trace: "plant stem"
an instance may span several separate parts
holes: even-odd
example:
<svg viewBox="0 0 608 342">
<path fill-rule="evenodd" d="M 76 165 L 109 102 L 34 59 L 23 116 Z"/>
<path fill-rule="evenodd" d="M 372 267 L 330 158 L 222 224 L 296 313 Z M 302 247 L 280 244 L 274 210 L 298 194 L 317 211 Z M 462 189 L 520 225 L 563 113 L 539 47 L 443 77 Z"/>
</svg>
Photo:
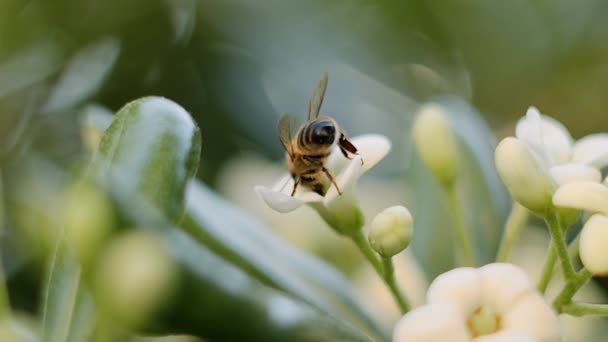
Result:
<svg viewBox="0 0 608 342">
<path fill-rule="evenodd" d="M 496 258 L 496 262 L 507 262 L 514 242 L 518 239 L 523 227 L 528 223 L 529 211 L 517 202 L 513 202 L 511 211 L 505 225 L 503 235 Z"/>
<path fill-rule="evenodd" d="M 473 250 L 470 236 L 466 226 L 460 209 L 454 183 L 446 186 L 450 210 L 452 214 L 456 228 L 457 240 L 462 257 L 462 261 L 465 266 L 475 266 L 475 260 L 473 254 Z"/>
<path fill-rule="evenodd" d="M 559 258 L 563 273 L 564 279 L 568 282 L 575 277 L 575 272 L 569 256 L 567 248 L 563 230 L 559 221 L 558 217 L 555 213 L 551 213 L 546 219 L 546 222 L 548 226 L 550 231 L 553 244 Z"/>
<path fill-rule="evenodd" d="M 376 272 L 385 283 L 403 313 L 406 313 L 409 309 L 409 307 L 394 279 L 394 268 L 392 262 L 389 257 L 389 263 L 381 259 L 375 251 L 371 247 L 367 239 L 361 230 L 351 235 L 353 241 L 372 265 Z"/>
<path fill-rule="evenodd" d="M 0 321 L 6 319 L 10 314 L 10 306 L 8 293 L 6 285 L 6 281 L 2 264 L 2 259 L 0 256 Z M 4 232 L 4 207 L 3 178 L 2 169 L 0 169 L 0 238 Z"/>
<path fill-rule="evenodd" d="M 557 259 L 557 254 L 553 238 L 551 239 L 547 253 L 547 254 L 541 275 L 541 277 L 537 285 L 537 288 L 540 293 L 543 294 L 545 293 L 552 276 L 556 259 Z"/>
<path fill-rule="evenodd" d="M 593 315 L 608 316 L 608 304 L 602 304 L 580 303 L 571 303 L 566 305 L 561 308 L 561 312 L 572 316 L 579 317 L 587 315 Z"/>
<path fill-rule="evenodd" d="M 0 322 L 6 319 L 10 314 L 10 310 L 9 299 L 5 281 L 5 279 L 3 270 L 0 259 Z"/>
<path fill-rule="evenodd" d="M 587 270 L 584 268 L 576 274 L 571 278 L 567 280 L 566 284 L 557 296 L 553 302 L 553 306 L 557 312 L 562 312 L 562 308 L 570 304 L 573 297 L 580 288 L 592 277 L 592 273 Z"/>
<path fill-rule="evenodd" d="M 351 236 L 353 240 L 357 246 L 359 248 L 366 258 L 372 265 L 380 277 L 384 279 L 384 275 L 383 268 L 380 258 L 377 254 L 371 247 L 368 241 L 361 230 L 359 230 Z"/>
<path fill-rule="evenodd" d="M 395 280 L 394 273 L 394 267 L 393 263 L 392 258 L 382 258 L 383 263 L 384 267 L 384 279 L 386 283 L 390 289 L 392 294 L 400 309 L 402 314 L 406 313 L 410 310 L 409 305 L 406 299 L 403 295 Z"/>
</svg>

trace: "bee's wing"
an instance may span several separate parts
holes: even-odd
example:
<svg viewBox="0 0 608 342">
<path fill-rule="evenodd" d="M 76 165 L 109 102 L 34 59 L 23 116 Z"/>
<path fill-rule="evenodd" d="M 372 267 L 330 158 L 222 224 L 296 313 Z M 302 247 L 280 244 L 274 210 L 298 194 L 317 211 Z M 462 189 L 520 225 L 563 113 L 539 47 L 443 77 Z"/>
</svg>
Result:
<svg viewBox="0 0 608 342">
<path fill-rule="evenodd" d="M 278 126 L 278 136 L 281 143 L 291 158 L 293 158 L 293 151 L 292 140 L 295 136 L 300 126 L 300 124 L 297 119 L 293 116 L 289 114 L 282 114 L 279 119 Z"/>
<path fill-rule="evenodd" d="M 311 121 L 315 119 L 319 116 L 320 109 L 322 104 L 328 81 L 328 73 L 324 71 L 321 77 L 314 89 L 309 102 L 309 109 L 308 120 Z"/>
</svg>

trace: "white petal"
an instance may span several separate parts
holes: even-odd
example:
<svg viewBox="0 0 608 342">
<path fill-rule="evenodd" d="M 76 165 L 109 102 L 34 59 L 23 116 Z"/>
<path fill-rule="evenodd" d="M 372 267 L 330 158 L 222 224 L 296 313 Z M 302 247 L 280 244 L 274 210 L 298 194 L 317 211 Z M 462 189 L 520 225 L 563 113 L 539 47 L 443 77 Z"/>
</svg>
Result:
<svg viewBox="0 0 608 342">
<path fill-rule="evenodd" d="M 322 202 L 324 197 L 302 186 L 298 186 L 294 195 L 295 198 L 307 203 L 312 202 Z M 285 175 L 272 187 L 272 191 L 282 193 L 290 196 L 293 189 L 294 183 L 293 178 L 289 175 Z"/>
<path fill-rule="evenodd" d="M 434 304 L 448 303 L 453 305 L 459 312 L 464 321 L 481 305 L 481 283 L 478 270 L 473 268 L 463 267 L 451 270 L 440 275 L 431 283 L 427 292 L 427 303 Z"/>
<path fill-rule="evenodd" d="M 385 157 L 391 151 L 391 143 L 385 136 L 377 134 L 368 134 L 355 137 L 351 141 L 358 150 L 359 155 L 363 161 L 361 172 L 363 174 L 373 167 Z"/>
<path fill-rule="evenodd" d="M 585 224 L 581 232 L 579 245 L 580 253 L 580 257 L 583 264 L 591 273 L 598 275 L 604 275 L 608 274 L 608 250 L 606 246 L 608 246 L 608 217 L 598 214 L 591 217 Z"/>
<path fill-rule="evenodd" d="M 563 124 L 553 118 L 540 114 L 538 110 L 534 107 L 530 107 L 527 112 L 526 116 L 520 119 L 516 127 L 516 137 L 525 142 L 551 165 L 559 164 L 567 162 L 570 158 L 571 154 L 572 138 L 570 134 Z"/>
<path fill-rule="evenodd" d="M 502 314 L 506 312 L 526 293 L 534 290 L 533 285 L 528 276 L 523 270 L 513 264 L 505 263 L 492 263 L 482 267 L 478 270 L 481 282 L 481 291 L 482 301 L 484 305 L 490 305 L 497 313 Z"/>
<path fill-rule="evenodd" d="M 603 213 L 604 215 L 608 215 L 608 187 L 603 184 L 591 182 L 572 182 L 559 187 L 553 196 L 553 201 L 554 205 L 561 207 L 571 208 L 589 211 L 593 213 Z"/>
<path fill-rule="evenodd" d="M 335 178 L 336 183 L 341 191 L 342 195 L 339 195 L 336 186 L 331 184 L 325 196 L 324 201 L 326 206 L 337 200 L 350 200 L 354 195 L 354 187 L 362 172 L 361 157 L 356 155 L 346 166 Z"/>
<path fill-rule="evenodd" d="M 503 330 L 496 333 L 488 335 L 480 336 L 473 339 L 473 342 L 536 342 L 539 341 L 528 334 L 523 332 L 512 330 Z"/>
<path fill-rule="evenodd" d="M 550 173 L 554 180 L 558 185 L 562 185 L 573 182 L 578 181 L 587 181 L 600 183 L 601 179 L 601 174 L 596 168 L 582 164 L 569 163 L 566 164 L 555 166 L 550 169 Z"/>
<path fill-rule="evenodd" d="M 256 186 L 254 189 L 267 205 L 276 211 L 283 213 L 290 212 L 302 206 L 305 202 L 300 199 L 296 198 L 284 193 L 272 190 L 266 187 L 262 186 Z"/>
<path fill-rule="evenodd" d="M 439 341 L 462 342 L 467 342 L 471 341 L 470 335 L 466 327 L 465 322 L 451 305 L 445 304 L 438 304 L 436 305 L 426 305 L 415 309 L 406 314 L 395 326 L 393 334 L 393 342 L 435 342 Z"/>
<path fill-rule="evenodd" d="M 514 330 L 524 332 L 541 341 L 552 341 L 558 339 L 560 335 L 560 329 L 559 322 L 555 313 L 541 295 L 536 292 L 530 292 L 522 298 L 516 304 L 509 312 L 503 315 L 502 326 L 503 330 Z"/>
<path fill-rule="evenodd" d="M 376 134 L 367 134 L 348 139 L 358 150 L 358 155 L 363 159 L 363 173 L 373 167 L 387 155 L 391 148 L 391 143 L 385 136 Z M 337 144 L 333 149 L 326 163 L 326 166 L 331 172 L 336 173 L 343 169 L 348 163 L 352 161 L 344 157 Z"/>
<path fill-rule="evenodd" d="M 577 141 L 573 146 L 572 161 L 579 163 L 583 163 L 598 168 L 602 168 L 608 165 L 608 133 L 599 133 L 586 136 Z"/>
</svg>

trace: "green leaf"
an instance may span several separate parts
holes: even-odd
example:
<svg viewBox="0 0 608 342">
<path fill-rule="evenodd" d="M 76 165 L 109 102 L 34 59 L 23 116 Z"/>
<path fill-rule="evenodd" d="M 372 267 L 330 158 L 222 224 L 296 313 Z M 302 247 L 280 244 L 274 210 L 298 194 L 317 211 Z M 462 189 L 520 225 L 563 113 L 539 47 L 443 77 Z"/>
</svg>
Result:
<svg viewBox="0 0 608 342">
<path fill-rule="evenodd" d="M 109 73 L 118 57 L 120 49 L 120 43 L 117 39 L 110 37 L 105 37 L 77 51 L 74 55 L 67 63 L 57 83 L 52 91 L 43 107 L 43 111 L 49 113 L 66 110 L 78 104 L 83 100 L 95 93 L 101 86 Z"/>
<path fill-rule="evenodd" d="M 159 323 L 149 325 L 153 327 L 169 325 L 173 331 L 161 333 L 187 333 L 207 339 L 221 341 L 371 341 L 368 337 L 352 326 L 304 303 L 294 299 L 275 289 L 269 288 L 253 277 L 214 254 L 187 234 L 177 229 L 164 229 L 163 234 L 167 248 L 174 257 L 181 270 L 180 288 L 169 307 L 158 317 Z"/>
<path fill-rule="evenodd" d="M 459 172 L 457 182 L 457 190 L 466 224 L 474 241 L 477 261 L 481 264 L 493 261 L 501 235 L 502 229 L 510 207 L 509 197 L 498 177 L 494 165 L 494 139 L 490 129 L 476 110 L 459 97 L 437 97 L 433 101 L 443 106 L 448 116 L 452 127 L 461 142 Z M 411 164 L 406 175 L 413 190 L 413 196 L 416 200 L 412 209 L 416 224 L 412 246 L 414 252 L 431 278 L 454 267 L 453 236 L 452 220 L 447 204 L 445 192 L 434 180 L 414 152 Z"/>
<path fill-rule="evenodd" d="M 105 132 L 100 142 L 98 170 L 109 183 L 112 190 L 121 192 L 126 197 L 144 196 L 165 215 L 175 221 L 181 217 L 183 210 L 184 189 L 187 183 L 195 174 L 198 166 L 201 144 L 200 131 L 191 117 L 182 107 L 167 99 L 159 97 L 146 97 L 132 102 L 123 107 L 115 116 L 111 125 Z"/>
<path fill-rule="evenodd" d="M 81 282 L 81 267 L 75 255 L 61 239 L 50 259 L 50 266 L 47 281 L 45 287 L 42 324 L 42 341 L 49 342 L 74 342 L 87 340 L 94 328 L 94 306 L 91 295 L 83 286 Z"/>
<path fill-rule="evenodd" d="M 274 235 L 254 218 L 244 213 L 198 182 L 193 182 L 187 192 L 187 212 L 182 227 L 197 240 L 266 284 L 276 288 L 332 314 L 339 315 L 360 327 L 376 338 L 387 338 L 366 311 L 358 298 L 358 294 L 350 283 L 336 270 L 319 259 L 299 251 Z"/>
</svg>

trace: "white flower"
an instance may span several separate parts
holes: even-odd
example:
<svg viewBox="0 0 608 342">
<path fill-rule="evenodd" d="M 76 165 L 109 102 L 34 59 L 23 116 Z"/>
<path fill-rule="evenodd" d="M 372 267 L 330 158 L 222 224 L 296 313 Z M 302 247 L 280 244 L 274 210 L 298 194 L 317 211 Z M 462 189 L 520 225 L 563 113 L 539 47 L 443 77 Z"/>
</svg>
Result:
<svg viewBox="0 0 608 342">
<path fill-rule="evenodd" d="M 290 196 L 295 182 L 290 175 L 286 175 L 271 188 L 256 185 L 255 190 L 268 206 L 279 212 L 285 213 L 295 210 L 304 204 L 308 204 L 315 208 L 330 225 L 343 233 L 345 229 L 358 228 L 362 223 L 361 214 L 358 207 L 355 186 L 358 178 L 383 159 L 390 152 L 391 145 L 387 138 L 381 135 L 370 134 L 356 137 L 349 139 L 358 150 L 358 155 L 349 160 L 344 157 L 336 145 L 332 151 L 325 166 L 333 176 L 342 194 L 339 195 L 335 186 L 330 185 L 324 197 L 302 186 L 298 186 L 295 196 Z"/>
<path fill-rule="evenodd" d="M 555 187 L 553 180 L 545 171 L 542 163 L 532 150 L 523 142 L 513 137 L 509 137 L 502 140 L 496 148 L 494 157 L 497 171 L 500 177 L 514 200 L 530 210 L 541 215 L 545 214 L 548 208 L 552 207 L 551 200 Z"/>
<path fill-rule="evenodd" d="M 589 211 L 594 214 L 584 225 L 581 233 L 579 243 L 580 257 L 583 264 L 590 272 L 596 275 L 608 275 L 608 251 L 606 247 L 608 244 L 608 185 L 591 182 L 575 182 L 561 186 L 556 192 L 553 197 L 553 202 L 556 206 Z"/>
<path fill-rule="evenodd" d="M 494 263 L 478 268 L 457 268 L 438 276 L 430 286 L 427 295 L 427 305 L 417 308 L 405 315 L 395 327 L 393 341 L 398 342 L 406 342 L 473 341 L 477 342 L 520 341 L 555 341 L 560 339 L 559 322 L 555 313 L 535 288 L 524 271 L 514 265 L 505 263 Z"/>
<path fill-rule="evenodd" d="M 600 169 L 608 165 L 608 133 L 592 134 L 575 141 L 562 123 L 548 116 L 543 115 L 534 107 L 530 107 L 525 116 L 520 119 L 516 127 L 516 137 L 527 144 L 538 156 L 542 161 L 546 169 L 559 186 L 569 182 L 581 180 L 600 182 L 601 176 Z"/>
</svg>

